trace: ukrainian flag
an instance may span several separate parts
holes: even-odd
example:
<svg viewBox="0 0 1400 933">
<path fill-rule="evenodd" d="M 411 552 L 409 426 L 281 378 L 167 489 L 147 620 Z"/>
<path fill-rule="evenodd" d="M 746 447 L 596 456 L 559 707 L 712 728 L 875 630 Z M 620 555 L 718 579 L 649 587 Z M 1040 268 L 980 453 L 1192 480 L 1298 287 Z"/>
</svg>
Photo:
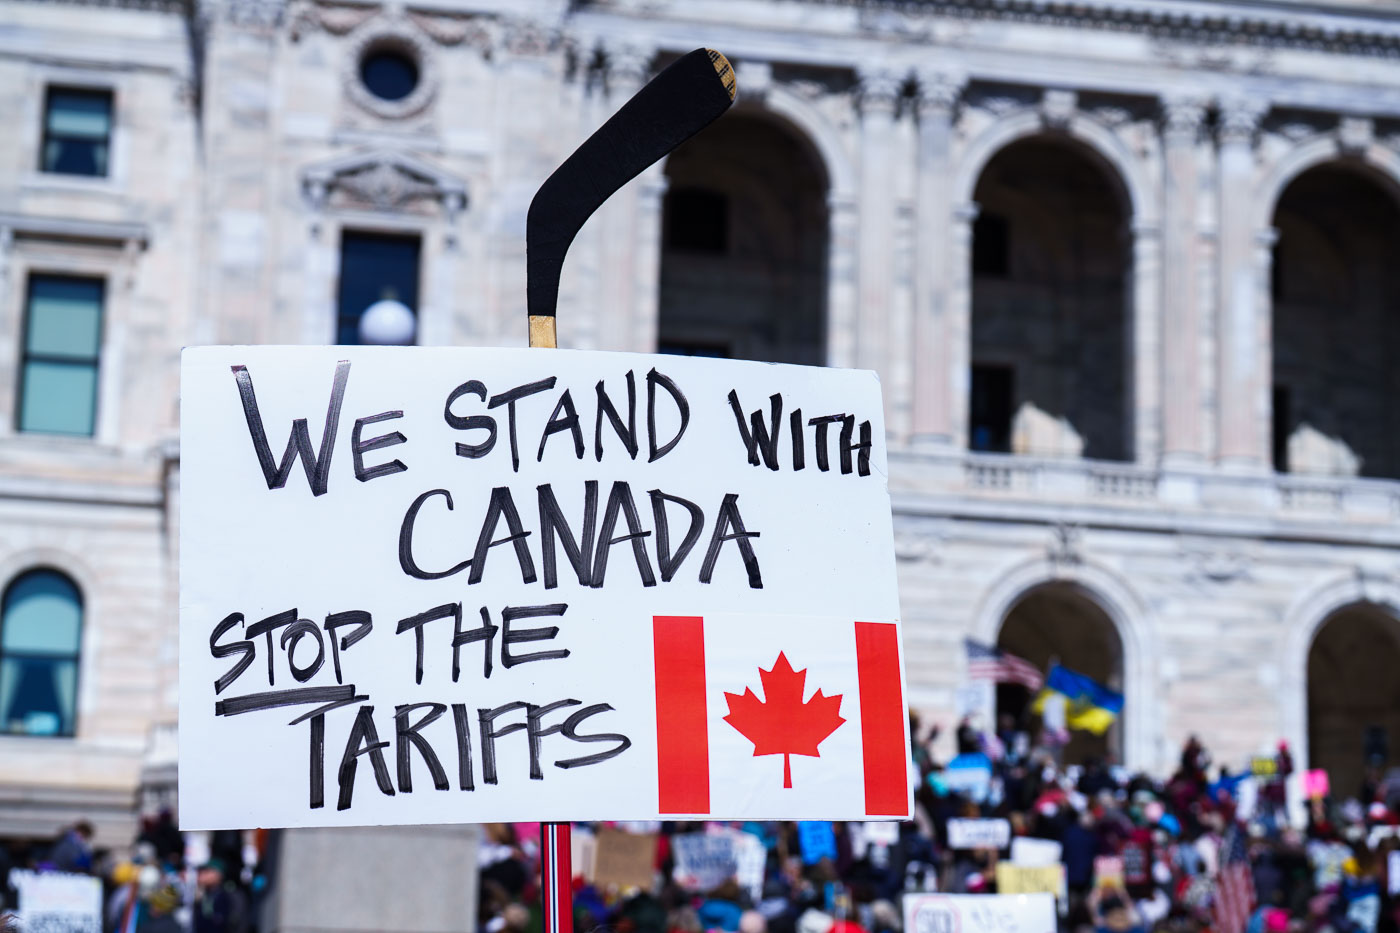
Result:
<svg viewBox="0 0 1400 933">
<path fill-rule="evenodd" d="M 1066 726 L 1103 735 L 1122 710 L 1124 697 L 1087 676 L 1055 664 L 1050 670 L 1044 687 L 1033 703 L 1032 710 L 1037 713 L 1042 713 L 1046 699 L 1053 694 L 1063 696 L 1066 701 Z"/>
</svg>

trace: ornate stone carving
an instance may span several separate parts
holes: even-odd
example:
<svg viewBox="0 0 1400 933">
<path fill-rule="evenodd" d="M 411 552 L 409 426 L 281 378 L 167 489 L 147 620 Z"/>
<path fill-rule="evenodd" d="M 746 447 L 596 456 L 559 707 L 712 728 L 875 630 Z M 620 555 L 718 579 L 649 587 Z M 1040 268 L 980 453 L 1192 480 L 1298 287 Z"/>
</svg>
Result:
<svg viewBox="0 0 1400 933">
<path fill-rule="evenodd" d="M 1268 108 L 1266 103 L 1251 99 L 1236 98 L 1222 100 L 1219 104 L 1219 116 L 1218 131 L 1219 139 L 1222 144 L 1250 145 L 1261 121 Z"/>
<path fill-rule="evenodd" d="M 365 22 L 357 32 L 347 50 L 341 74 L 342 85 L 347 96 L 362 109 L 385 119 L 403 119 L 421 113 L 434 99 L 440 81 L 435 53 L 425 36 L 406 16 L 379 16 Z M 418 68 L 418 83 L 411 93 L 399 100 L 386 100 L 376 96 L 365 87 L 360 77 L 360 64 L 365 55 L 380 49 L 391 49 L 410 58 Z"/>
<path fill-rule="evenodd" d="M 882 67 L 860 68 L 858 75 L 857 98 L 862 113 L 882 113 L 891 114 L 895 111 L 904 83 L 900 75 L 892 69 Z"/>
<path fill-rule="evenodd" d="M 557 29 L 551 28 L 536 20 L 522 17 L 502 20 L 501 45 L 509 53 L 519 56 L 539 56 L 546 55 L 553 51 L 561 44 L 561 34 Z"/>
<path fill-rule="evenodd" d="M 1048 128 L 1060 130 L 1066 129 L 1078 108 L 1078 94 L 1072 90 L 1056 89 L 1046 89 L 1043 94 L 1040 106 L 1040 112 L 1043 122 Z"/>
<path fill-rule="evenodd" d="M 1372 120 L 1368 118 L 1349 116 L 1345 116 L 1340 119 L 1337 129 L 1337 136 L 1339 145 L 1343 152 L 1353 155 L 1360 155 L 1371 145 L 1375 137 L 1374 124 Z"/>
<path fill-rule="evenodd" d="M 1206 111 L 1206 100 L 1197 97 L 1187 96 L 1185 97 L 1170 97 L 1163 100 L 1162 105 L 1164 138 L 1170 143 L 1193 144 L 1197 141 Z"/>
<path fill-rule="evenodd" d="M 633 42 L 605 43 L 604 52 L 608 78 L 610 82 L 626 88 L 639 88 L 648 80 L 652 72 L 652 64 L 656 56 L 656 47 Z"/>
<path fill-rule="evenodd" d="M 470 16 L 460 16 L 445 14 L 433 14 L 417 11 L 409 11 L 408 16 L 411 21 L 437 44 L 445 46 L 469 45 L 488 55 L 492 46 L 492 35 L 482 18 Z"/>
<path fill-rule="evenodd" d="M 935 70 L 922 70 L 916 73 L 917 105 L 920 114 L 950 113 L 957 103 L 966 85 L 966 77 Z"/>
<path fill-rule="evenodd" d="M 741 61 L 736 66 L 736 81 L 743 98 L 753 101 L 763 102 L 773 85 L 773 71 L 771 63 L 759 61 Z"/>
<path fill-rule="evenodd" d="M 328 207 L 410 213 L 428 213 L 437 208 L 451 221 L 466 205 L 466 188 L 462 181 L 427 163 L 402 153 L 379 151 L 358 154 L 307 168 L 302 175 L 304 193 L 311 206 L 318 211 Z"/>
<path fill-rule="evenodd" d="M 1051 539 L 1046 548 L 1046 554 L 1049 561 L 1055 566 L 1070 566 L 1083 563 L 1083 527 L 1076 523 L 1060 521 L 1054 523 L 1050 528 Z"/>
<path fill-rule="evenodd" d="M 1182 535 L 1179 546 L 1180 556 L 1188 567 L 1188 580 L 1220 584 L 1247 577 L 1254 558 L 1245 548 L 1243 542 L 1217 539 L 1196 535 Z"/>
</svg>

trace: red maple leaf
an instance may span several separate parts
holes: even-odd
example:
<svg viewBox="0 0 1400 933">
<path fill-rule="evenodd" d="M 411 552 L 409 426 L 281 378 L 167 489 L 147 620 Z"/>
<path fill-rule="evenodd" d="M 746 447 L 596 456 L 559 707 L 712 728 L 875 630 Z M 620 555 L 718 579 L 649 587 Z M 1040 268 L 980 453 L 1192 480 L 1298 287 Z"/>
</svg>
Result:
<svg viewBox="0 0 1400 933">
<path fill-rule="evenodd" d="M 807 670 L 795 671 L 781 651 L 771 671 L 758 668 L 765 696 L 762 701 L 747 687 L 742 695 L 725 692 L 730 714 L 723 719 L 754 743 L 754 756 L 784 754 L 784 788 L 792 788 L 790 754 L 819 757 L 818 745 L 846 721 L 839 714 L 842 695 L 824 696 L 819 688 L 805 704 L 802 700 Z"/>
</svg>

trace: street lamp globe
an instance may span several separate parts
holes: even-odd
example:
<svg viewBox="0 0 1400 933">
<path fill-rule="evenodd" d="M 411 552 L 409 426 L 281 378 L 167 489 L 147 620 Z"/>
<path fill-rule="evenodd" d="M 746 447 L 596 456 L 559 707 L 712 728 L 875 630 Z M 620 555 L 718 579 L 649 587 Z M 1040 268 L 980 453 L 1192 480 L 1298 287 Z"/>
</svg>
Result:
<svg viewBox="0 0 1400 933">
<path fill-rule="evenodd" d="M 362 345 L 412 345 L 416 335 L 416 319 L 412 310 L 396 299 L 384 298 L 373 303 L 364 311 L 359 321 L 359 340 Z"/>
</svg>

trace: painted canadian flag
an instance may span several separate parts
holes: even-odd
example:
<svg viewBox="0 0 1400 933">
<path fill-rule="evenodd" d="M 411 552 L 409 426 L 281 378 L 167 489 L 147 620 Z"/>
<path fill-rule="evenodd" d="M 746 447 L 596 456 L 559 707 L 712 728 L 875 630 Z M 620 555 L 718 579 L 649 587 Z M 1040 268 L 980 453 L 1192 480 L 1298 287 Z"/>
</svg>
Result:
<svg viewBox="0 0 1400 933">
<path fill-rule="evenodd" d="M 653 622 L 657 736 L 657 802 L 660 815 L 724 818 L 832 819 L 910 818 L 913 803 L 899 623 L 843 620 L 826 617 L 723 615 L 711 616 L 655 616 Z"/>
</svg>

